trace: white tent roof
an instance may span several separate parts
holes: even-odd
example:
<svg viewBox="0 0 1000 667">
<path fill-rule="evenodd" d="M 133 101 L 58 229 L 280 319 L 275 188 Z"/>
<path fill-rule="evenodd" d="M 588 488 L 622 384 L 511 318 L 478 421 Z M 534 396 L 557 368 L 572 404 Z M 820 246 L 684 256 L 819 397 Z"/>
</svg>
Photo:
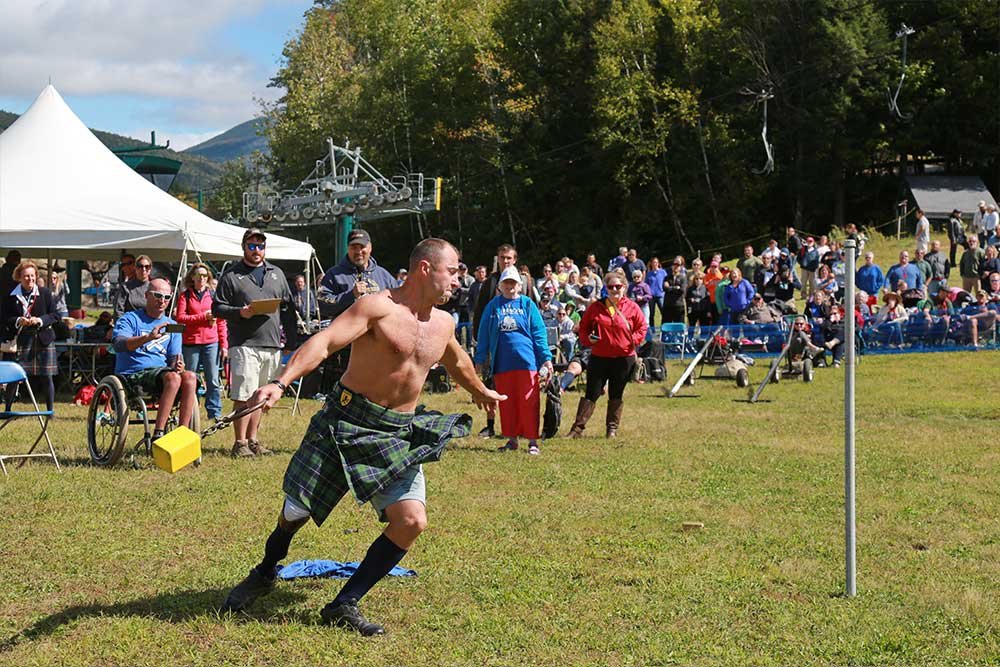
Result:
<svg viewBox="0 0 1000 667">
<path fill-rule="evenodd" d="M 0 135 L 0 247 L 22 249 L 58 249 L 58 256 L 70 259 L 115 259 L 124 250 L 147 253 L 157 259 L 178 261 L 184 249 L 205 259 L 222 259 L 242 256 L 241 242 L 244 229 L 213 220 L 170 195 L 143 178 L 107 149 L 69 108 L 54 87 L 49 85 L 15 123 Z M 268 233 L 267 259 L 308 260 L 314 251 L 310 244 Z M 189 253 L 189 262 L 197 257 Z"/>
</svg>

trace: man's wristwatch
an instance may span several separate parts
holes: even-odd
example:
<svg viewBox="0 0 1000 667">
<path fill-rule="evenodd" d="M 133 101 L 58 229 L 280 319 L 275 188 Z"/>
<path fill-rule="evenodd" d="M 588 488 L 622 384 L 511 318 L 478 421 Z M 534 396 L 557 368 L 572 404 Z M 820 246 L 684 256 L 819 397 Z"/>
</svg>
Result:
<svg viewBox="0 0 1000 667">
<path fill-rule="evenodd" d="M 277 379 L 272 379 L 269 383 L 269 384 L 273 384 L 278 386 L 283 392 L 287 390 L 287 386 L 279 380 Z"/>
</svg>

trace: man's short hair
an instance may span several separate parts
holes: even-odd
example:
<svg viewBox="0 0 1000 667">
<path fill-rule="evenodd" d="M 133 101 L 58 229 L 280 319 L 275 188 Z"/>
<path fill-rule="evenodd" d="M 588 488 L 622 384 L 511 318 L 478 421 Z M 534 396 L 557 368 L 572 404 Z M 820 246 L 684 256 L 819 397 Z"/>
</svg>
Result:
<svg viewBox="0 0 1000 667">
<path fill-rule="evenodd" d="M 421 261 L 427 261 L 431 266 L 435 266 L 440 260 L 444 252 L 448 249 L 454 250 L 457 255 L 459 251 L 449 242 L 443 239 L 437 238 L 429 238 L 418 243 L 411 253 L 409 260 L 409 269 L 415 270 Z"/>
<path fill-rule="evenodd" d="M 508 251 L 513 251 L 516 259 L 517 255 L 517 250 L 513 245 L 509 244 L 502 244 L 497 247 L 496 255 L 498 256 Z"/>
</svg>

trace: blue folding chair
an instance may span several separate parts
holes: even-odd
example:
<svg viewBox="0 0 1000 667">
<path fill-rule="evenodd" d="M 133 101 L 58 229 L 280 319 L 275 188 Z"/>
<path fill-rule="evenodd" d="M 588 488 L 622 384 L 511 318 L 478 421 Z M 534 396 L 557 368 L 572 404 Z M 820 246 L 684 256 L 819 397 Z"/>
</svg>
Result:
<svg viewBox="0 0 1000 667">
<path fill-rule="evenodd" d="M 688 341 L 687 340 L 687 326 L 682 322 L 670 322 L 661 324 L 661 340 L 664 352 L 675 351 L 680 354 L 680 359 L 683 360 Z"/>
<path fill-rule="evenodd" d="M 22 459 L 19 467 L 24 465 L 24 459 L 33 458 L 51 458 L 59 471 L 60 466 L 51 440 L 47 431 L 49 422 L 54 413 L 50 410 L 40 410 L 23 367 L 14 362 L 0 361 L 0 385 L 23 384 L 27 388 L 34 410 L 30 411 L 0 411 L 0 432 L 10 424 L 19 419 L 36 417 L 42 430 L 26 454 L 0 454 L 0 468 L 6 477 L 8 473 L 5 461 L 9 459 Z M 43 436 L 47 442 L 49 453 L 33 453 Z"/>
</svg>

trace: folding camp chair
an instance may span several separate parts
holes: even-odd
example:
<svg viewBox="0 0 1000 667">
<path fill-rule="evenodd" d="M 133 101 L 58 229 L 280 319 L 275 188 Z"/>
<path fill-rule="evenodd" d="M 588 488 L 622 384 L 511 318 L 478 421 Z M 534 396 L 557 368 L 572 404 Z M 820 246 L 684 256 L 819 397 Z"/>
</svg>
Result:
<svg viewBox="0 0 1000 667">
<path fill-rule="evenodd" d="M 661 334 L 660 338 L 665 352 L 670 351 L 676 351 L 679 355 L 682 361 L 688 344 L 687 333 L 687 326 L 682 322 L 670 322 L 661 324 Z"/>
<path fill-rule="evenodd" d="M 60 466 L 52 443 L 47 431 L 48 425 L 53 414 L 53 410 L 40 410 L 23 367 L 16 362 L 0 362 L 0 385 L 19 384 L 23 382 L 28 391 L 34 410 L 30 411 L 0 411 L 0 432 L 17 419 L 36 417 L 42 430 L 27 453 L 21 454 L 0 454 L 0 468 L 6 477 L 7 473 L 6 459 L 51 458 L 59 471 Z M 47 442 L 49 453 L 33 453 L 43 436 Z M 24 464 L 23 459 L 19 467 Z"/>
</svg>

